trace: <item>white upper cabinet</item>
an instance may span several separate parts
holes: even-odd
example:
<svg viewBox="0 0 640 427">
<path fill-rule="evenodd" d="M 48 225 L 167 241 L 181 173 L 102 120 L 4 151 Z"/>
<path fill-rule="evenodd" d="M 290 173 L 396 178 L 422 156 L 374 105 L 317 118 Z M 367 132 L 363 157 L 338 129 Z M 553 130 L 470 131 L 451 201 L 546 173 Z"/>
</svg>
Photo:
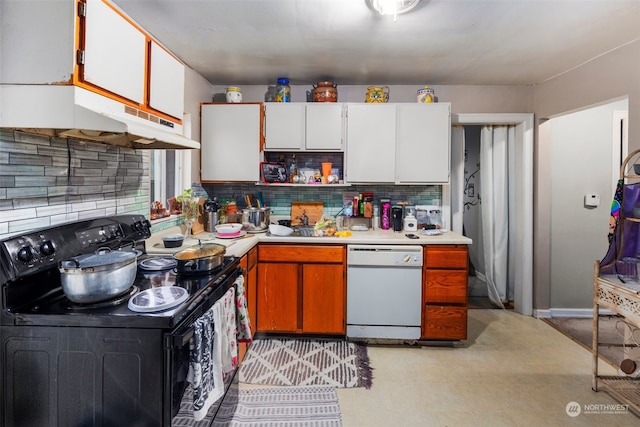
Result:
<svg viewBox="0 0 640 427">
<path fill-rule="evenodd" d="M 238 104 L 214 103 L 201 105 L 201 181 L 239 181 L 258 182 L 260 178 L 260 148 L 262 128 L 262 104 Z"/>
<path fill-rule="evenodd" d="M 158 110 L 177 118 L 182 119 L 184 112 L 185 70 L 184 65 L 175 58 L 168 52 L 156 43 L 151 41 L 150 64 L 150 73 L 149 77 L 150 83 L 149 102 L 149 106 L 154 109 Z"/>
<path fill-rule="evenodd" d="M 265 150 L 299 150 L 303 149 L 305 142 L 305 104 L 301 103 L 265 103 Z"/>
<path fill-rule="evenodd" d="M 67 86 L 74 85 L 83 89 L 150 114 L 161 113 L 169 117 L 160 117 L 169 120 L 174 117 L 175 131 L 179 130 L 184 111 L 185 66 L 109 0 L 88 0 L 78 3 L 74 0 L 38 1 L 36 8 L 33 1 L 18 1 L 0 2 L 0 11 L 3 23 L 21 23 L 14 25 L 3 25 L 0 29 L 0 49 L 2 60 L 1 84 Z"/>
<path fill-rule="evenodd" d="M 440 184 L 449 182 L 450 154 L 450 103 L 421 104 L 415 103 L 373 104 L 348 104 L 347 111 L 346 169 L 346 182 L 351 183 L 427 184 Z"/>
<path fill-rule="evenodd" d="M 146 35 L 125 19 L 112 8 L 101 0 L 87 0 L 85 34 L 84 65 L 84 81 L 102 88 L 140 104 L 145 103 L 145 71 L 147 42 Z"/>
<path fill-rule="evenodd" d="M 396 183 L 402 184 L 419 183 L 448 183 L 450 167 L 450 103 L 414 104 L 407 104 L 397 104 L 396 161 Z"/>
<path fill-rule="evenodd" d="M 333 103 L 328 102 L 326 103 L 308 103 L 306 106 L 306 129 L 305 138 L 306 144 L 305 148 L 308 150 L 343 151 L 343 104 Z"/>
<path fill-rule="evenodd" d="M 347 124 L 345 181 L 349 183 L 392 183 L 395 179 L 395 146 L 396 124 L 396 107 L 392 104 L 347 104 Z"/>
<path fill-rule="evenodd" d="M 265 103 L 265 150 L 280 151 L 302 151 L 306 150 L 329 151 L 343 151 L 343 105 L 336 103 Z"/>
</svg>

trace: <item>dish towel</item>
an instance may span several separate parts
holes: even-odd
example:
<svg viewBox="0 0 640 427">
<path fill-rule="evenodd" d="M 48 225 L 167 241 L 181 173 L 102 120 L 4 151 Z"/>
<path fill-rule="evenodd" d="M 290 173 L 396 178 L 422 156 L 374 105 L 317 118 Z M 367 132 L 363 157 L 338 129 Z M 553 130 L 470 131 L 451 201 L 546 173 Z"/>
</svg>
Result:
<svg viewBox="0 0 640 427">
<path fill-rule="evenodd" d="M 215 303 L 213 307 L 214 311 L 214 323 L 215 333 L 218 338 L 214 340 L 214 347 L 219 346 L 220 348 L 222 372 L 225 374 L 234 370 L 237 366 L 238 360 L 237 337 L 236 315 L 235 294 L 235 288 L 231 287 L 220 300 Z"/>
<path fill-rule="evenodd" d="M 215 305 L 202 316 L 194 322 L 194 336 L 191 343 L 190 365 L 187 380 L 192 384 L 193 392 L 193 398 L 194 420 L 199 421 L 204 419 L 211 405 L 224 395 L 224 385 L 221 364 L 220 346 L 214 345 L 217 340 L 214 321 L 216 309 Z"/>
<path fill-rule="evenodd" d="M 237 368 L 237 340 L 235 292 L 235 288 L 231 287 L 209 310 L 194 323 L 194 335 L 192 342 L 189 373 L 187 379 L 192 384 L 194 395 L 193 400 L 194 420 L 199 421 L 205 418 L 210 407 L 224 395 L 224 375 Z"/>
<path fill-rule="evenodd" d="M 236 314 L 237 328 L 237 340 L 240 342 L 252 343 L 252 335 L 250 321 L 248 314 L 247 306 L 244 283 L 244 276 L 240 275 L 234 283 L 236 290 L 236 296 L 237 310 Z"/>
</svg>

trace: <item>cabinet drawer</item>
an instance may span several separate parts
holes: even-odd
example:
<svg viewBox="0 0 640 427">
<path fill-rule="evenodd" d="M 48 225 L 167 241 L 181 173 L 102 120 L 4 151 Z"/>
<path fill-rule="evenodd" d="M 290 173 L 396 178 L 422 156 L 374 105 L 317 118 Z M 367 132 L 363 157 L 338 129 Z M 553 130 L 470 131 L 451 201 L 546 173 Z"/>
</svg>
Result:
<svg viewBox="0 0 640 427">
<path fill-rule="evenodd" d="M 434 306 L 426 306 L 424 312 L 422 334 L 424 339 L 449 339 L 456 340 L 461 339 L 463 340 L 467 338 L 467 311 L 466 307 Z"/>
<path fill-rule="evenodd" d="M 267 261 L 274 262 L 304 262 L 341 263 L 345 263 L 345 247 L 341 245 L 325 246 L 303 245 L 277 245 L 261 244 L 258 249 L 258 261 L 263 262 Z"/>
<path fill-rule="evenodd" d="M 435 268 L 458 269 L 467 269 L 468 263 L 468 249 L 466 245 L 426 245 L 424 253 L 424 264 L 425 268 Z"/>
<path fill-rule="evenodd" d="M 458 270 L 439 270 L 433 269 L 431 270 L 425 270 L 424 281 L 424 298 L 426 303 L 448 303 L 467 304 L 467 292 L 468 280 L 466 271 Z"/>
</svg>

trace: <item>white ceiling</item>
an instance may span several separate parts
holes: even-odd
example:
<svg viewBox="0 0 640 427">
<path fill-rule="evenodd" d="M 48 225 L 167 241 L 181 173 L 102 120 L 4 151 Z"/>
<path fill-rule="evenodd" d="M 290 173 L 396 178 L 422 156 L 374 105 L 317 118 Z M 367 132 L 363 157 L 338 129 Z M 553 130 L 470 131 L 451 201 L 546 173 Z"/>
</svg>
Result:
<svg viewBox="0 0 640 427">
<path fill-rule="evenodd" d="M 112 0 L 123 10 L 188 65 L 215 85 L 274 84 L 278 76 L 289 77 L 292 84 L 310 84 L 324 79 L 343 85 L 368 84 L 422 84 L 438 85 L 489 84 L 522 85 L 539 83 L 566 72 L 610 51 L 640 38 L 640 0 L 424 0 L 411 12 L 394 17 L 377 15 L 363 0 Z"/>
</svg>

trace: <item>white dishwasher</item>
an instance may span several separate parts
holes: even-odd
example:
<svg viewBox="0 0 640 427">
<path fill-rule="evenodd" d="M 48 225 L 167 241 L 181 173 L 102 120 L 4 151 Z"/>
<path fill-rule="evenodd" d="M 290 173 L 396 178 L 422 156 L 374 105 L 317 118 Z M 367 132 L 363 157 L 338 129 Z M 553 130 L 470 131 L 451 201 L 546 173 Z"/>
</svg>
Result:
<svg viewBox="0 0 640 427">
<path fill-rule="evenodd" d="M 347 245 L 347 337 L 379 339 L 419 339 L 421 327 L 422 295 L 422 279 L 423 251 L 422 246 L 414 245 Z"/>
</svg>

